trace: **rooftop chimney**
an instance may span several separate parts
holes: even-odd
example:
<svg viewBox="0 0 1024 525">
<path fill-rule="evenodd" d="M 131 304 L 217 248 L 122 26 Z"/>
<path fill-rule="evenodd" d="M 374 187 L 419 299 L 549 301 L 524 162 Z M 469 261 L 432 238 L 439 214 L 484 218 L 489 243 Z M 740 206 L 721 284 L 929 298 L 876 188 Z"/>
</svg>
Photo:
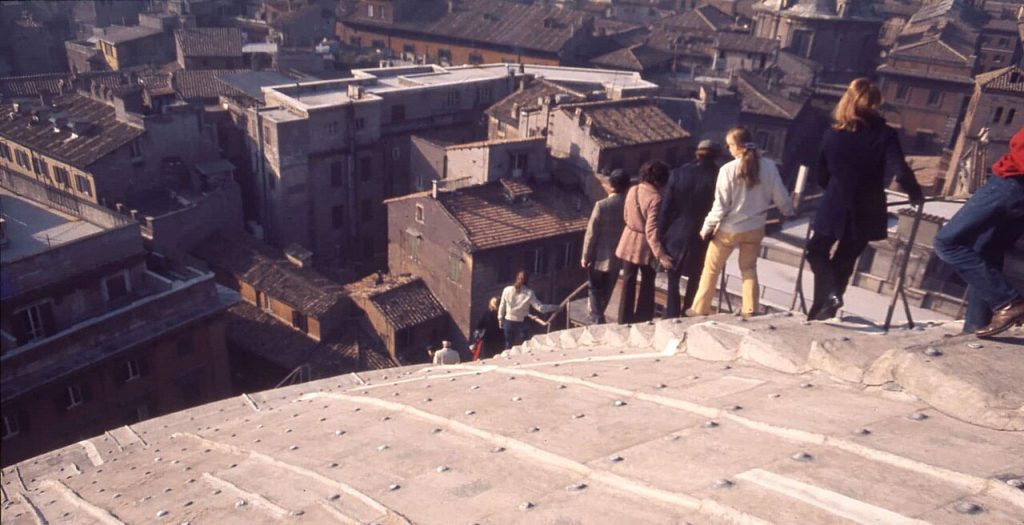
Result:
<svg viewBox="0 0 1024 525">
<path fill-rule="evenodd" d="M 363 92 L 363 86 L 356 84 L 349 84 L 347 93 L 350 98 L 356 100 L 361 99 Z"/>
<path fill-rule="evenodd" d="M 310 266 L 312 261 L 313 253 L 300 245 L 293 243 L 286 247 L 284 251 L 286 258 L 290 263 L 299 268 L 304 268 Z"/>
</svg>

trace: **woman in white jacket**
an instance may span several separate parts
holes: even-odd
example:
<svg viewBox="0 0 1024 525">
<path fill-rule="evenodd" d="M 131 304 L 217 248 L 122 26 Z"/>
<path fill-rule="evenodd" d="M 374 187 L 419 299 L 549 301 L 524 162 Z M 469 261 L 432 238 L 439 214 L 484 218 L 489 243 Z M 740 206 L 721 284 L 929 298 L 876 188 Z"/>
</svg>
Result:
<svg viewBox="0 0 1024 525">
<path fill-rule="evenodd" d="M 716 185 L 714 205 L 705 219 L 701 232 L 702 239 L 711 239 L 693 306 L 686 315 L 709 315 L 716 282 L 734 248 L 739 250 L 739 265 L 742 278 L 742 316 L 756 315 L 758 308 L 758 283 L 756 267 L 768 211 L 774 203 L 786 217 L 796 214 L 789 195 L 782 182 L 775 163 L 760 156 L 749 131 L 743 128 L 734 128 L 725 136 L 728 148 L 734 159 L 720 169 Z"/>
<path fill-rule="evenodd" d="M 529 313 L 531 306 L 541 312 L 546 313 L 554 311 L 558 306 L 544 304 L 539 300 L 531 289 L 527 287 L 528 277 L 526 271 L 519 271 L 516 276 L 514 284 L 506 287 L 502 293 L 497 314 L 499 326 L 504 332 L 506 349 L 523 342 L 526 336 L 525 319 Z"/>
</svg>

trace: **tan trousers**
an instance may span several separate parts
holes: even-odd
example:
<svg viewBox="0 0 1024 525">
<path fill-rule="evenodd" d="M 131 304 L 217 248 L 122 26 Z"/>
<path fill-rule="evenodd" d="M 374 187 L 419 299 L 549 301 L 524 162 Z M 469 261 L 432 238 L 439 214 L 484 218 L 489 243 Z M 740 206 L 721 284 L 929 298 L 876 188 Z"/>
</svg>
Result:
<svg viewBox="0 0 1024 525">
<path fill-rule="evenodd" d="M 691 310 L 700 315 L 707 315 L 711 313 L 711 305 L 716 289 L 716 285 L 728 259 L 734 248 L 739 247 L 739 266 L 742 278 L 742 314 L 749 315 L 757 312 L 759 289 L 756 267 L 761 242 L 764 236 L 764 228 L 740 233 L 717 232 L 711 241 L 707 252 L 698 290 Z"/>
</svg>

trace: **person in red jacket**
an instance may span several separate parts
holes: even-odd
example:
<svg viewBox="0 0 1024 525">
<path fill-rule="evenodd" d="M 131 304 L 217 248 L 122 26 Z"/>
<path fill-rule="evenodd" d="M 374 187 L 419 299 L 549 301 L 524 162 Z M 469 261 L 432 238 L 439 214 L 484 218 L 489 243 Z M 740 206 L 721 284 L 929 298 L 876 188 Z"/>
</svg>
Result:
<svg viewBox="0 0 1024 525">
<path fill-rule="evenodd" d="M 953 267 L 968 285 L 967 307 L 964 326 L 964 333 L 973 333 L 982 338 L 992 337 L 1024 322 L 1024 296 L 1008 282 L 1002 273 L 1004 255 L 1024 233 L 1024 126 L 1011 139 L 1009 152 L 992 166 L 992 173 L 987 180 L 937 234 L 934 240 L 935 253 L 942 260 Z"/>
</svg>

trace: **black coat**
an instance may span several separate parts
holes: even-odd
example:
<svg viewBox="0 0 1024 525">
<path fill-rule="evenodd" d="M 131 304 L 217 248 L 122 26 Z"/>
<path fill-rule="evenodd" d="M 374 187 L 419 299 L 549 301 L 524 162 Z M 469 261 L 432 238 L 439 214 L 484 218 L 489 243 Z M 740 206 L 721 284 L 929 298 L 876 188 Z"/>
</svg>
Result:
<svg viewBox="0 0 1024 525">
<path fill-rule="evenodd" d="M 705 218 L 713 204 L 718 168 L 714 163 L 702 164 L 694 161 L 673 171 L 664 191 L 659 214 L 659 235 L 665 248 L 673 260 L 673 265 L 689 274 L 691 269 L 700 268 L 703 264 L 708 244 L 700 238 L 699 233 Z"/>
<path fill-rule="evenodd" d="M 814 233 L 840 239 L 845 237 L 872 240 L 886 239 L 887 233 L 887 205 L 885 191 L 893 176 L 912 200 L 921 199 L 922 191 L 905 160 L 896 131 L 880 118 L 875 118 L 856 132 L 841 131 L 829 129 L 823 137 L 819 158 L 817 177 L 819 184 L 825 191 L 813 223 Z"/>
</svg>

